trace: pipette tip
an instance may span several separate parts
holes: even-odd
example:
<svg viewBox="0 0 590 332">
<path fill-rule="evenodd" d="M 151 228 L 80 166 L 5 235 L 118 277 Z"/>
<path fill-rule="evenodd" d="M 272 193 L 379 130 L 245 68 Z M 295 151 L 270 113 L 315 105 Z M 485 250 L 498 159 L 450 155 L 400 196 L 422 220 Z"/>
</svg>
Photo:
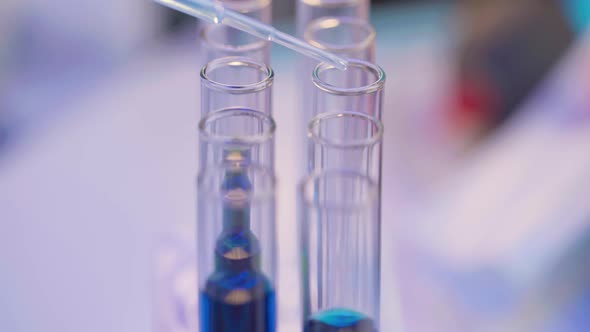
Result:
<svg viewBox="0 0 590 332">
<path fill-rule="evenodd" d="M 349 64 L 347 60 L 340 58 L 340 59 L 336 61 L 335 66 L 338 69 L 342 71 L 346 70 Z"/>
</svg>

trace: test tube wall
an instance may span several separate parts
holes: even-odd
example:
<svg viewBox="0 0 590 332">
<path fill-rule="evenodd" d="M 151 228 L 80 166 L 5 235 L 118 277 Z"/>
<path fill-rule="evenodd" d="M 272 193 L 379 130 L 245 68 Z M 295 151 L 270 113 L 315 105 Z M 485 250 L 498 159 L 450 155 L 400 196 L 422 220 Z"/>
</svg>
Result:
<svg viewBox="0 0 590 332">
<path fill-rule="evenodd" d="M 272 69 L 259 61 L 243 57 L 223 57 L 209 62 L 201 71 L 202 118 L 199 124 L 200 156 L 198 188 L 198 211 L 197 234 L 199 282 L 199 319 L 201 332 L 276 332 L 276 249 L 274 187 L 274 137 L 276 126 L 271 116 L 272 87 L 274 76 Z"/>
<path fill-rule="evenodd" d="M 339 70 L 329 64 L 321 63 L 316 66 L 312 75 L 313 84 L 311 113 L 314 119 L 309 125 L 309 129 L 317 128 L 318 119 L 330 119 L 329 124 L 344 124 L 343 119 L 339 120 L 332 115 L 325 118 L 322 114 L 366 114 L 368 119 L 376 120 L 377 124 L 371 121 L 358 121 L 362 118 L 357 116 L 349 119 L 345 126 L 347 131 L 355 135 L 364 134 L 369 136 L 383 130 L 381 121 L 383 93 L 386 79 L 384 71 L 377 65 L 363 60 L 350 60 L 348 69 L 344 71 Z M 366 174 L 378 183 L 378 187 L 381 188 L 381 161 L 382 147 L 380 143 L 370 150 L 375 155 L 370 172 Z M 316 161 L 312 159 L 307 159 L 308 164 L 322 165 L 323 161 Z M 336 131 L 337 139 L 341 140 L 347 135 Z M 357 167 L 358 160 L 349 160 L 351 167 Z M 309 154 L 309 158 L 317 158 L 318 154 Z M 352 124 L 359 124 L 359 128 L 353 128 Z M 333 134 L 329 131 L 324 131 L 325 135 Z M 312 140 L 315 133 L 310 132 Z M 368 128 L 382 128 L 379 130 Z M 371 127 L 366 126 L 371 122 Z M 346 152 L 342 149 L 341 153 Z"/>
<path fill-rule="evenodd" d="M 276 273 L 275 178 L 269 170 L 253 165 L 245 165 L 238 161 L 207 168 L 200 173 L 198 180 L 198 221 L 197 225 L 198 251 L 200 332 L 276 332 L 276 302 L 275 287 Z"/>
<path fill-rule="evenodd" d="M 355 172 L 369 177 L 376 182 L 380 181 L 381 165 L 381 148 L 383 129 L 381 122 L 368 114 L 356 112 L 333 112 L 329 113 L 321 113 L 310 122 L 308 130 L 308 156 L 310 173 L 326 170 L 346 170 Z"/>
<path fill-rule="evenodd" d="M 270 63 L 270 42 L 259 39 L 237 29 L 219 24 L 208 24 L 199 32 L 200 38 L 201 64 L 203 64 L 218 58 L 228 56 L 245 56 L 266 64 Z M 230 9 L 268 24 L 272 23 L 272 0 L 221 0 L 226 9 Z"/>
<path fill-rule="evenodd" d="M 321 63 L 316 66 L 312 74 L 312 80 L 314 87 L 312 94 L 313 108 L 312 112 L 314 116 L 318 114 L 335 110 L 344 110 L 365 113 L 381 120 L 382 112 L 383 91 L 386 79 L 385 73 L 382 68 L 375 64 L 366 61 L 358 60 L 350 60 L 347 70 L 342 71 L 327 63 Z"/>
<path fill-rule="evenodd" d="M 310 44 L 325 50 L 345 57 L 349 59 L 357 59 L 371 62 L 375 62 L 375 29 L 364 19 L 356 17 L 344 17 L 328 16 L 316 19 L 309 23 L 304 32 L 304 39 Z M 330 109 L 319 109 L 317 102 L 314 98 L 317 94 L 314 84 L 310 81 L 309 76 L 313 73 L 314 69 L 319 63 L 313 59 L 305 59 L 301 60 L 301 71 L 304 75 L 304 79 L 301 82 L 300 92 L 301 96 L 299 104 L 299 120 L 303 129 L 307 126 L 313 117 L 319 113 L 323 112 L 336 111 L 336 108 Z M 349 73 L 356 70 L 352 69 L 348 69 L 343 73 Z M 305 137 L 305 130 L 302 136 Z M 343 77 L 345 80 L 350 78 Z M 304 140 L 302 145 L 305 146 Z M 339 110 L 347 110 L 343 108 Z M 301 148 L 297 151 L 301 152 Z M 345 76 L 348 74 L 341 74 Z"/>
<path fill-rule="evenodd" d="M 298 0 L 296 4 L 296 22 L 297 34 L 299 37 L 303 37 L 304 32 L 310 22 L 316 19 L 327 16 L 340 17 L 353 17 L 368 21 L 369 16 L 370 2 L 369 0 Z"/>
<path fill-rule="evenodd" d="M 328 16 L 318 18 L 308 23 L 303 32 L 303 39 L 310 44 L 319 48 L 344 57 L 348 59 L 357 59 L 371 62 L 375 62 L 375 40 L 376 34 L 374 29 L 369 22 L 365 19 L 357 17 L 335 16 Z M 308 96 L 312 94 L 313 87 L 309 79 L 309 75 L 319 63 L 316 59 L 305 58 L 300 61 L 300 72 L 303 76 L 301 84 L 301 102 L 300 106 L 303 116 L 304 124 L 307 124 L 311 118 L 309 110 L 313 107 Z"/>
<path fill-rule="evenodd" d="M 203 116 L 211 112 L 229 108 L 249 108 L 267 114 L 272 114 L 272 87 L 274 80 L 274 72 L 272 68 L 265 64 L 256 60 L 244 57 L 224 57 L 218 59 L 212 60 L 203 67 L 200 74 L 201 82 L 201 115 Z"/>
<path fill-rule="evenodd" d="M 304 39 L 310 44 L 317 47 L 345 57 L 349 59 L 356 59 L 371 62 L 375 62 L 375 40 L 376 34 L 374 28 L 365 20 L 354 17 L 322 17 L 311 22 L 307 27 L 304 33 Z M 307 58 L 303 60 L 303 72 L 306 78 L 301 87 L 301 93 L 304 97 L 300 99 L 300 113 L 302 116 L 303 123 L 306 127 L 313 117 L 319 113 L 329 111 L 328 109 L 319 110 L 313 98 L 315 88 L 309 76 L 320 62 L 313 59 Z M 350 74 L 342 74 L 343 77 Z M 348 79 L 346 76 L 341 78 Z"/>
<path fill-rule="evenodd" d="M 274 120 L 267 114 L 247 108 L 230 108 L 219 111 L 209 113 L 202 118 L 199 124 L 200 142 L 200 170 L 205 169 L 229 162 L 245 165 L 258 165 L 274 171 L 274 142 L 276 126 Z"/>
<path fill-rule="evenodd" d="M 360 22 L 368 22 L 370 5 L 370 0 L 296 0 L 296 35 L 317 47 L 325 48 L 324 43 L 338 45 L 336 49 L 343 44 L 349 45 L 351 41 L 347 34 L 352 31 L 347 29 L 347 24 L 343 24 L 346 18 L 356 19 Z M 307 126 L 313 115 L 311 111 L 313 105 L 310 98 L 313 88 L 309 81 L 309 75 L 318 61 L 306 58 L 301 58 L 298 63 L 299 103 L 298 107 L 300 116 L 298 120 L 298 127 L 301 133 L 301 137 L 304 138 Z M 355 58 L 358 54 L 348 54 L 344 46 L 341 50 L 331 49 L 330 51 L 338 55 Z M 320 19 L 327 17 L 337 18 L 338 21 L 333 20 L 321 23 Z M 295 152 L 304 156 L 304 149 L 297 149 Z M 304 171 L 306 167 L 301 167 L 299 171 Z M 358 38 L 359 34 L 355 34 L 354 39 Z M 303 140 L 301 146 L 306 146 Z M 375 59 L 364 59 L 371 61 Z"/>
<path fill-rule="evenodd" d="M 348 58 L 375 62 L 375 44 L 376 32 L 370 23 L 364 19 L 353 17 L 326 16 L 311 21 L 306 27 L 303 34 L 303 39 L 310 44 L 319 48 L 344 57 Z M 317 64 L 317 60 L 313 65 Z M 314 70 L 312 66 L 310 70 Z"/>
<path fill-rule="evenodd" d="M 300 221 L 300 244 L 302 255 L 303 332 L 375 332 L 379 330 L 380 278 L 380 223 L 378 209 L 378 186 L 368 177 L 356 172 L 341 170 L 330 170 L 312 174 L 303 181 L 300 187 L 299 201 Z"/>
</svg>

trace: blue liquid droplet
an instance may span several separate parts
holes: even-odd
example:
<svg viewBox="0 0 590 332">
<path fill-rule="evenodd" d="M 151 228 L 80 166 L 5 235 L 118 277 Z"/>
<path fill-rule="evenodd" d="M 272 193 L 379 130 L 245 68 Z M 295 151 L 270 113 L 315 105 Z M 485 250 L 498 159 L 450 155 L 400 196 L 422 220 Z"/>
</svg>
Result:
<svg viewBox="0 0 590 332">
<path fill-rule="evenodd" d="M 376 332 L 372 319 L 358 312 L 352 310 L 340 308 L 335 308 L 322 311 L 315 314 L 308 320 L 305 326 L 305 332 Z"/>
</svg>

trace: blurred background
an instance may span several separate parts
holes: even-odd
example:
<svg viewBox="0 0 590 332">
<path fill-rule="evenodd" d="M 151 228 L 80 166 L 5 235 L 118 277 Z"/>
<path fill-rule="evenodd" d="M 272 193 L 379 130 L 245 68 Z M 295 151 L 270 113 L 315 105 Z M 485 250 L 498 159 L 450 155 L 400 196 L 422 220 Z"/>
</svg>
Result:
<svg viewBox="0 0 590 332">
<path fill-rule="evenodd" d="M 383 331 L 442 332 L 470 331 L 583 332 L 590 326 L 590 31 L 590 2 L 586 0 L 458 1 L 383 0 L 373 2 L 371 20 L 377 31 L 377 59 L 388 75 L 384 104 L 383 251 Z M 174 328 L 162 329 L 162 320 L 178 320 L 179 314 L 170 298 L 194 305 L 196 291 L 189 273 L 174 279 L 194 248 L 176 248 L 178 235 L 194 243 L 196 150 L 199 101 L 197 21 L 144 0 L 71 1 L 5 0 L 0 2 L 0 331 L 191 331 L 187 319 Z M 298 285 L 295 208 L 295 149 L 294 108 L 298 94 L 293 90 L 295 54 L 273 45 L 272 65 L 276 71 L 274 116 L 277 122 L 277 171 L 279 178 L 280 331 L 298 331 L 299 289 L 280 285 Z M 295 0 L 274 0 L 273 21 L 282 30 L 293 32 Z"/>
</svg>

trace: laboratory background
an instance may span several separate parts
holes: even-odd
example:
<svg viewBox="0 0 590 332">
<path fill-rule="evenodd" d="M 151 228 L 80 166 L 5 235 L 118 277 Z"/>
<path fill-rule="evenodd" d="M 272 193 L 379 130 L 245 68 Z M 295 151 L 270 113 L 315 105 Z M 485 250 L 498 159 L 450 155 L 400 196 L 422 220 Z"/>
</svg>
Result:
<svg viewBox="0 0 590 332">
<path fill-rule="evenodd" d="M 377 267 L 377 284 L 367 288 L 376 293 L 375 324 L 380 332 L 590 332 L 590 29 L 590 0 L 430 0 L 365 0 L 374 50 L 362 56 L 385 73 L 378 108 L 368 120 L 378 122 L 379 144 L 367 177 L 378 179 L 380 204 L 366 217 L 367 227 L 375 226 L 380 243 L 368 256 Z M 200 74 L 207 47 L 201 39 L 207 23 L 149 0 L 54 0 L 1 0 L 0 5 L 0 331 L 23 332 L 141 332 L 205 332 L 198 313 L 201 243 L 212 238 L 196 231 L 203 209 L 197 178 L 204 156 L 199 124 L 203 113 L 204 86 Z M 271 238 L 257 234 L 276 274 L 268 275 L 276 290 L 276 332 L 301 331 L 306 291 L 315 280 L 302 278 L 301 223 L 314 221 L 299 203 L 298 190 L 307 147 L 303 112 L 317 107 L 316 92 L 303 85 L 313 79 L 307 57 L 274 43 L 267 58 L 273 74 L 272 97 L 264 106 L 272 110 L 274 156 L 270 162 L 277 180 L 272 205 Z M 272 25 L 281 31 L 303 38 L 298 21 L 302 3 L 329 6 L 338 0 L 272 0 Z M 343 280 L 358 271 L 338 270 Z M 339 41 L 351 36 L 324 35 Z M 349 331 L 378 331 L 374 328 Z"/>
</svg>

